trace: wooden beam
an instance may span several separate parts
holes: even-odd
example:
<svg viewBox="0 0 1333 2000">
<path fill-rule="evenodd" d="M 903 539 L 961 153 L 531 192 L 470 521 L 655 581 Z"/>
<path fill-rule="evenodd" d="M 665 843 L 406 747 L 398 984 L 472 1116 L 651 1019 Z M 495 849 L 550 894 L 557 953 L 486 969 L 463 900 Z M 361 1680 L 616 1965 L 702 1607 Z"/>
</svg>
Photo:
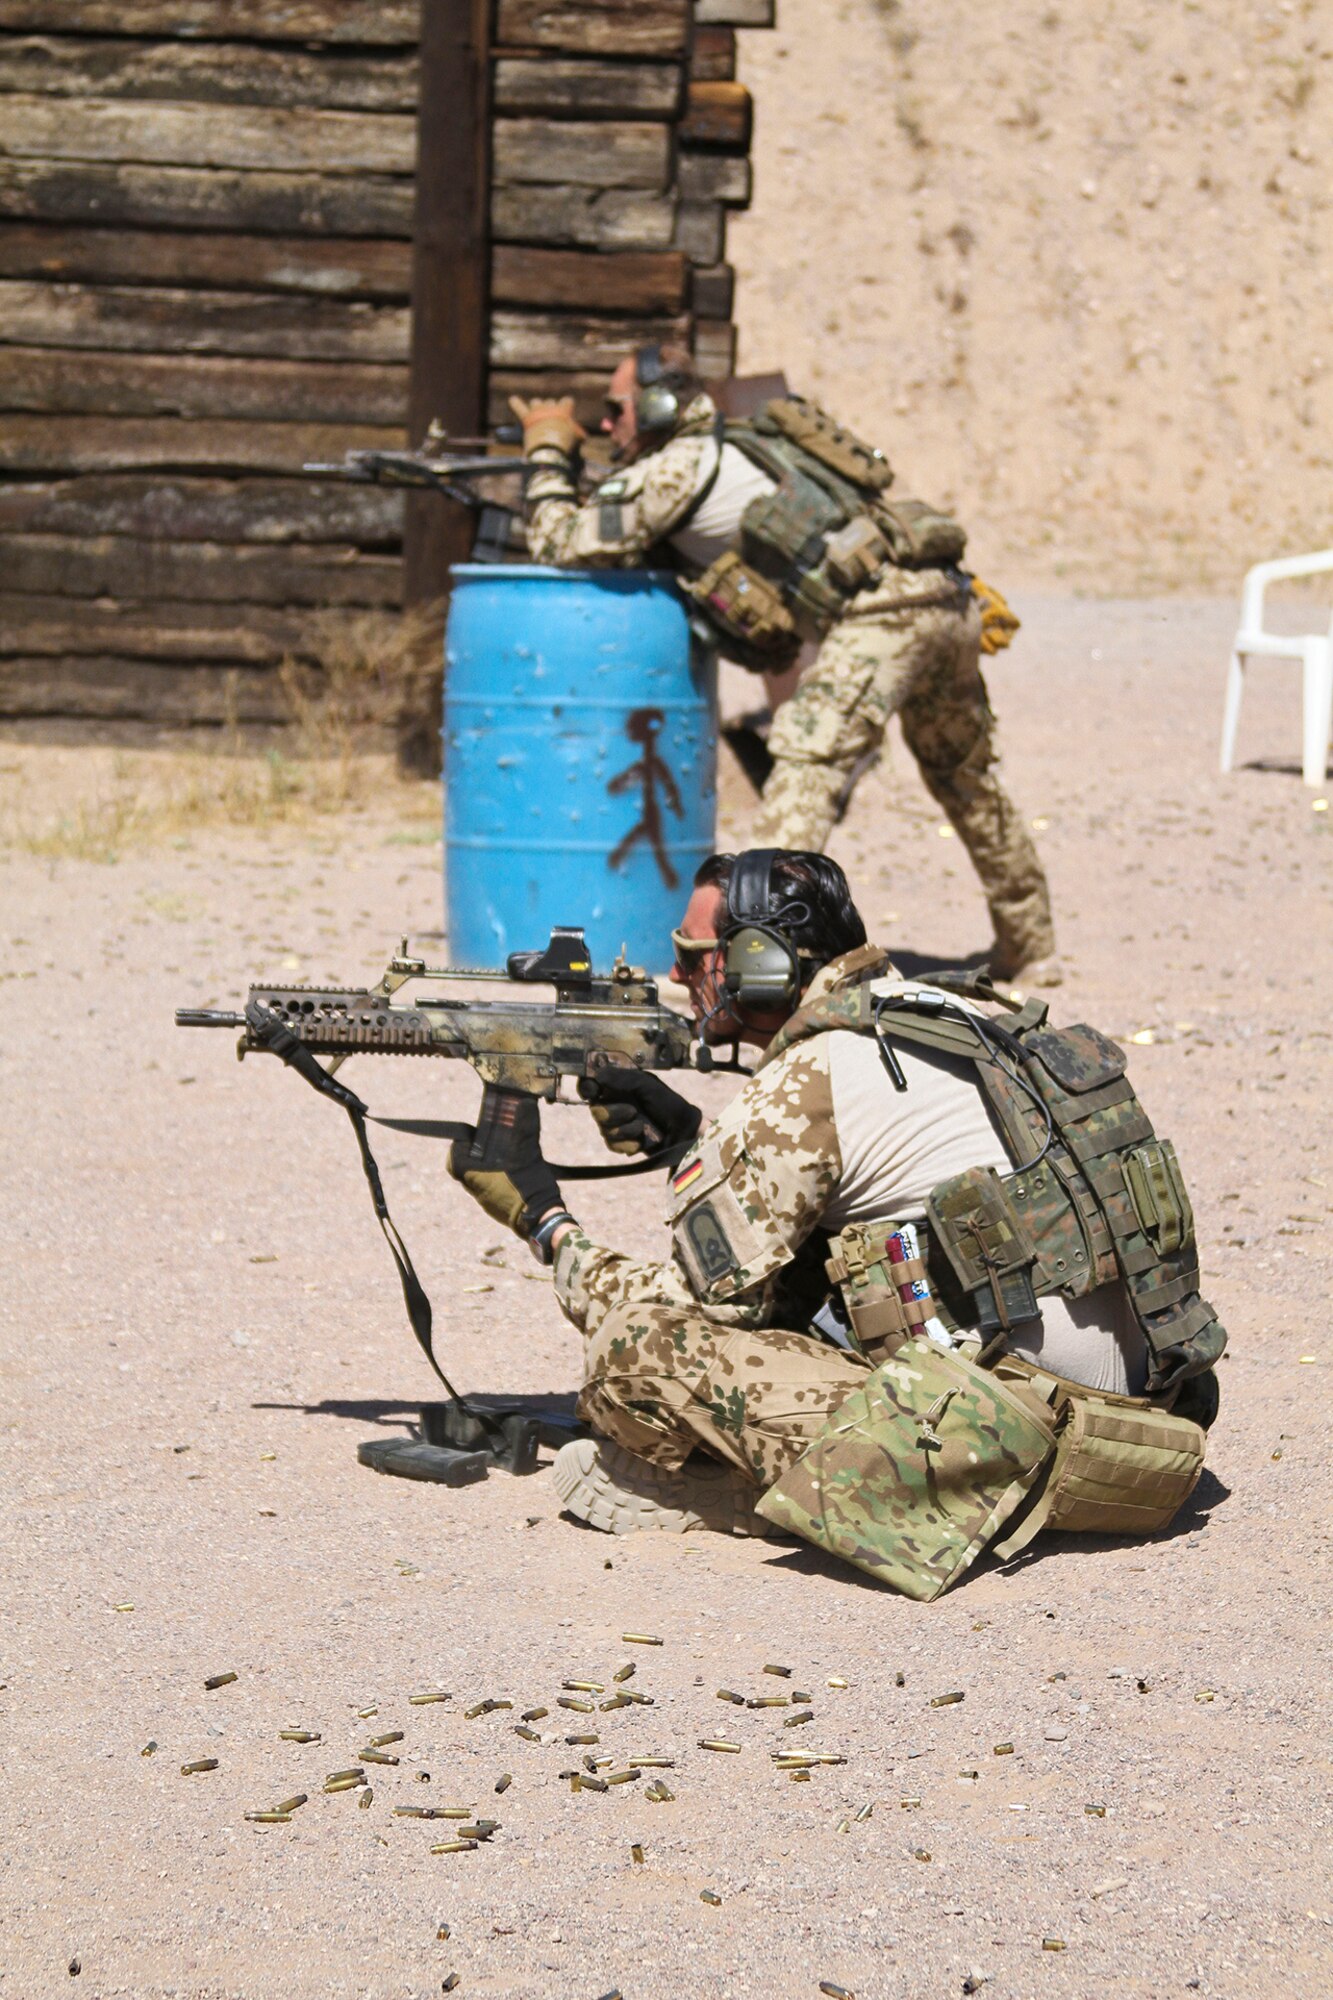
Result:
<svg viewBox="0 0 1333 2000">
<path fill-rule="evenodd" d="M 409 175 L 415 170 L 415 121 L 408 116 L 237 105 L 135 102 L 112 99 L 69 99 L 17 93 L 4 99 L 4 147 L 9 159 L 104 161 L 295 172 L 312 171 L 338 175 L 372 172 Z"/>
<path fill-rule="evenodd" d="M 730 377 L 735 371 L 736 345 L 736 329 L 733 323 L 725 321 L 700 320 L 695 327 L 693 346 L 696 371 L 705 381 Z"/>
<path fill-rule="evenodd" d="M 179 353 L 207 353 L 335 359 L 402 360 L 408 355 L 409 315 L 405 308 L 254 293 L 208 292 L 149 287 L 88 287 L 0 279 L 0 341 L 36 346 Z"/>
<path fill-rule="evenodd" d="M 731 318 L 734 300 L 735 276 L 733 267 L 725 262 L 706 267 L 695 266 L 691 273 L 691 309 L 698 318 L 712 320 L 726 320 Z"/>
<path fill-rule="evenodd" d="M 9 595 L 1 599 L 0 654 L 52 655 L 117 654 L 131 658 L 277 663 L 288 653 L 309 651 L 313 624 L 308 608 L 249 607 L 241 618 L 230 604 L 158 603 L 73 600 L 61 595 Z"/>
<path fill-rule="evenodd" d="M 666 123 L 616 121 L 584 123 L 549 119 L 497 119 L 493 130 L 494 176 L 497 186 L 525 183 L 665 191 L 670 185 L 673 159 L 672 128 Z"/>
<path fill-rule="evenodd" d="M 413 114 L 418 100 L 417 58 L 415 50 L 369 55 L 359 50 L 323 55 L 296 48 L 263 47 L 232 39 L 225 42 L 137 41 L 62 35 L 0 38 L 0 93 L 25 92 L 47 96 L 259 104 Z"/>
<path fill-rule="evenodd" d="M 753 110 L 750 92 L 742 85 L 732 81 L 694 82 L 689 84 L 686 113 L 677 131 L 682 145 L 711 147 L 733 151 L 748 151 L 752 134 Z"/>
<path fill-rule="evenodd" d="M 231 723 L 278 723 L 291 720 L 278 677 L 270 666 L 183 665 L 173 661 L 148 662 L 107 656 L 17 657 L 0 662 L 0 715 L 8 719 L 70 717 L 103 720 L 133 720 L 163 724 L 218 726 Z"/>
<path fill-rule="evenodd" d="M 695 0 L 695 20 L 701 26 L 725 25 L 734 27 L 772 28 L 775 20 L 775 0 Z"/>
<path fill-rule="evenodd" d="M 664 249 L 672 245 L 676 214 L 675 195 L 613 189 L 602 190 L 580 187 L 528 186 L 494 188 L 491 199 L 491 227 L 494 240 L 577 246 L 607 250 Z"/>
<path fill-rule="evenodd" d="M 724 81 L 734 79 L 736 66 L 736 39 L 734 30 L 726 27 L 701 27 L 696 24 L 691 51 L 689 72 L 691 79 L 702 81 Z"/>
<path fill-rule="evenodd" d="M 402 491 L 328 480 L 243 478 L 233 479 L 174 477 L 158 473 L 79 477 L 55 481 L 22 481 L 0 485 L 0 533 L 36 532 L 75 535 L 121 534 L 168 540 L 252 542 L 272 544 L 337 542 L 392 551 L 402 539 Z"/>
<path fill-rule="evenodd" d="M 672 238 L 673 246 L 696 265 L 713 266 L 721 260 L 724 252 L 726 211 L 717 201 L 682 201 L 679 206 Z"/>
<path fill-rule="evenodd" d="M 627 57 L 682 56 L 687 46 L 690 24 L 690 0 L 499 0 L 496 34 L 497 45 L 504 48 L 534 48 Z"/>
<path fill-rule="evenodd" d="M 412 45 L 418 38 L 417 0 L 176 0 L 168 7 L 160 0 L 0 0 L 0 30 L 224 40 L 266 40 L 343 44 Z"/>
<path fill-rule="evenodd" d="M 411 238 L 414 192 L 411 180 L 371 175 L 354 177 L 54 161 L 0 161 L 0 215 L 83 224 Z"/>
<path fill-rule="evenodd" d="M 751 168 L 749 158 L 698 152 L 682 152 L 678 169 L 678 182 L 682 200 L 694 202 L 716 201 L 728 206 L 745 207 L 751 199 Z"/>
<path fill-rule="evenodd" d="M 632 252 L 615 254 L 497 244 L 492 253 L 492 298 L 496 304 L 557 307 L 596 312 L 647 313 L 679 313 L 685 304 L 686 259 L 677 252 Z"/>
<path fill-rule="evenodd" d="M 160 468 L 167 471 L 252 472 L 299 475 L 307 463 L 340 463 L 345 449 L 403 449 L 404 428 L 224 420 L 16 413 L 0 415 L 0 472 L 27 476 L 73 472 L 105 473 Z"/>
<path fill-rule="evenodd" d="M 494 110 L 501 114 L 587 118 L 605 117 L 674 119 L 680 108 L 684 78 L 683 66 L 677 63 L 580 60 L 549 56 L 501 58 L 495 65 Z"/>
<path fill-rule="evenodd" d="M 490 186 L 489 136 L 490 0 L 421 0 L 421 91 L 418 130 L 409 431 L 416 443 L 435 420 L 453 435 L 474 434 L 485 427 L 489 294 L 488 221 Z M 473 526 L 468 510 L 437 495 L 417 493 L 408 502 L 405 545 L 405 601 L 409 606 L 437 599 L 447 592 L 449 566 L 470 554 Z M 410 741 L 409 762 L 430 759 L 429 726 Z"/>
<path fill-rule="evenodd" d="M 348 544 L 269 547 L 227 543 L 157 541 L 124 536 L 9 535 L 0 537 L 0 592 L 59 594 L 66 597 L 223 602 L 233 604 L 395 606 L 401 601 L 402 564 L 395 556 L 369 555 Z M 4 597 L 0 595 L 0 623 L 6 617 Z"/>
<path fill-rule="evenodd" d="M 610 372 L 622 358 L 646 341 L 689 342 L 689 321 L 683 317 L 641 320 L 495 311 L 491 318 L 491 366 L 498 368 L 539 370 L 562 369 Z"/>
<path fill-rule="evenodd" d="M 324 298 L 358 298 L 402 302 L 410 295 L 411 257 L 409 245 L 392 239 L 301 237 L 76 227 L 0 221 L 0 277 L 86 283 L 126 283 L 307 293 Z"/>
<path fill-rule="evenodd" d="M 390 425 L 403 426 L 407 414 L 408 374 L 406 365 L 291 361 L 269 358 L 258 368 L 247 358 L 125 354 L 81 351 L 74 367 L 67 350 L 0 345 L 0 409 L 48 414 L 98 413 L 107 416 L 173 416 L 187 418 L 245 418 L 271 422 Z"/>
</svg>

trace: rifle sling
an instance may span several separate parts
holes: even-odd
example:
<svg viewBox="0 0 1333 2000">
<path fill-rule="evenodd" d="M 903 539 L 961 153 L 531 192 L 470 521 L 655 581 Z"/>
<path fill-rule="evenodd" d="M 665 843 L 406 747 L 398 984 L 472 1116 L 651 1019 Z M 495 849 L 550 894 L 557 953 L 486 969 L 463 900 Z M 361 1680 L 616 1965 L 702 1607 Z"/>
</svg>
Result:
<svg viewBox="0 0 1333 2000">
<path fill-rule="evenodd" d="M 409 1120 L 375 1117 L 361 1099 L 327 1071 L 273 1011 L 252 1000 L 246 1007 L 247 1022 L 255 1038 L 318 1091 L 344 1108 L 354 1129 L 377 1220 L 394 1259 L 411 1328 L 433 1370 L 453 1401 L 491 1433 L 500 1429 L 491 1413 L 469 1403 L 453 1386 L 437 1360 L 433 1347 L 433 1309 L 406 1247 L 390 1215 L 379 1170 L 368 1140 L 366 1121 L 414 1136 L 473 1142 L 476 1128 L 457 1121 Z M 645 1159 L 620 1166 L 551 1168 L 559 1177 L 581 1179 L 619 1177 L 674 1165 L 686 1147 L 663 1150 Z"/>
</svg>

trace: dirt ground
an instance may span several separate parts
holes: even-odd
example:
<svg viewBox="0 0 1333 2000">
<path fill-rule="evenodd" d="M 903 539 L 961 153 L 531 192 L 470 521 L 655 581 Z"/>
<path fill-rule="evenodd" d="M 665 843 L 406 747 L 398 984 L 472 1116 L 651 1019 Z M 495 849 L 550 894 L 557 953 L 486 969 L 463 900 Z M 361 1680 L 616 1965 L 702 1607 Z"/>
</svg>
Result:
<svg viewBox="0 0 1333 2000">
<path fill-rule="evenodd" d="M 778 369 L 886 450 L 905 488 L 960 507 L 982 575 L 1122 592 L 1223 589 L 1261 557 L 1328 546 L 1333 444 L 1333 201 L 1329 200 L 1333 38 L 1321 0 L 1118 1 L 1114 9 L 1046 0 L 947 9 L 922 0 L 781 0 L 775 31 L 739 35 L 740 71 L 755 96 L 754 205 L 728 225 L 728 255 L 737 268 L 742 369 Z"/>
<path fill-rule="evenodd" d="M 1315 1996 L 1333 1985 L 1328 1823 L 1329 1281 L 1333 1269 L 1331 816 L 1300 782 L 1294 672 L 1256 671 L 1241 729 L 1245 767 L 1223 781 L 1215 770 L 1230 603 L 1028 597 L 1019 645 L 992 672 L 1010 778 L 1048 855 L 1070 973 L 1056 1010 L 1130 1039 L 1136 1083 L 1190 1176 L 1211 1295 L 1232 1333 L 1208 1468 L 1189 1510 L 1149 1546 L 1046 1537 L 1009 1568 L 985 1567 L 933 1607 L 894 1598 L 810 1550 L 706 1536 L 607 1539 L 561 1519 L 547 1472 L 453 1491 L 378 1477 L 355 1461 L 358 1440 L 400 1433 L 433 1383 L 410 1337 L 344 1121 L 274 1065 L 234 1063 L 229 1037 L 176 1032 L 175 1005 L 234 1002 L 253 976 L 358 982 L 376 974 L 402 930 L 440 949 L 440 854 L 429 787 L 342 813 L 248 829 L 179 822 L 104 859 L 63 856 L 41 828 L 168 756 L 6 738 L 0 752 L 8 842 L 0 858 L 3 1153 L 4 1800 L 1 1995 L 197 2000 L 384 2000 L 457 1991 L 516 2000 L 787 2000 L 845 1989 L 864 2000 L 986 1996 Z M 569 1397 L 580 1358 L 541 1273 L 448 1183 L 438 1147 L 384 1134 L 380 1154 L 393 1211 L 435 1299 L 441 1350 L 463 1387 Z M 875 935 L 905 954 L 959 956 L 987 942 L 980 897 L 901 748 L 864 786 L 837 841 Z M 362 1061 L 351 1078 L 383 1113 L 466 1115 L 478 1091 L 466 1069 Z M 577 1193 L 592 1233 L 650 1252 L 662 1243 L 655 1184 Z M 640 1783 L 571 1795 L 582 1732 L 618 1758 L 663 1755 L 672 1802 L 650 1803 Z M 566 1680 L 603 1683 L 627 1660 L 653 1705 L 586 1714 L 555 1705 Z M 455 1824 L 396 1815 L 421 1804 L 463 1806 L 502 1822 L 489 1846 L 432 1855 Z M 366 1808 L 321 1783 L 386 1731 L 401 1731 Z M 552 1154 L 596 1158 L 584 1111 L 549 1113 Z M 795 1784 L 769 1757 L 794 1742 L 846 1758 Z M 805 1690 L 814 1722 L 716 1699 Z M 311 1795 L 286 1826 L 242 1817 L 298 1791 Z M 743 839 L 741 781 L 729 776 L 727 835 Z M 690 1087 L 711 1107 L 733 1086 L 699 1078 Z M 697 1747 L 717 1732 L 743 1745 L 736 1756 Z M 513 1733 L 533 1706 L 540 1743 Z"/>
</svg>

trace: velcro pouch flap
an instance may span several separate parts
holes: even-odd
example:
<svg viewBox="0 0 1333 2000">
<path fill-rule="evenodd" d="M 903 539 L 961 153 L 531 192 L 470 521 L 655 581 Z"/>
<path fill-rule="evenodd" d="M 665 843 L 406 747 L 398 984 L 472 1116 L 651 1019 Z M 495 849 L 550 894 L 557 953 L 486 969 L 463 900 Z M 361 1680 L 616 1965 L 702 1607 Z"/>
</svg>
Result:
<svg viewBox="0 0 1333 2000">
<path fill-rule="evenodd" d="M 916 1600 L 929 1601 L 941 1594 L 994 1539 L 1042 1473 L 1054 1450 L 1054 1429 L 1038 1404 L 959 1354 L 913 1339 L 872 1374 L 835 1413 L 827 1428 L 758 1503 L 764 1517 Z"/>
<path fill-rule="evenodd" d="M 1061 1030 L 1029 1033 L 1025 1038 L 1026 1051 L 1037 1058 L 1055 1081 L 1066 1091 L 1081 1094 L 1102 1087 L 1125 1074 L 1127 1056 L 1118 1045 L 1089 1025 L 1077 1024 Z"/>
</svg>

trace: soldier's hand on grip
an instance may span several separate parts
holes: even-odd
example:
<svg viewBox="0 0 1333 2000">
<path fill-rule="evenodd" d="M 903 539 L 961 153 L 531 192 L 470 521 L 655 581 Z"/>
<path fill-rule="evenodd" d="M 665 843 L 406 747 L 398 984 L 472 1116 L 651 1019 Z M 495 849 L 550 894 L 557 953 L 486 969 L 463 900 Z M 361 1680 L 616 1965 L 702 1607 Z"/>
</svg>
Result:
<svg viewBox="0 0 1333 2000">
<path fill-rule="evenodd" d="M 652 1073 L 627 1068 L 602 1079 L 580 1079 L 579 1093 L 591 1106 L 594 1119 L 609 1150 L 622 1155 L 684 1150 L 694 1141 L 702 1121 L 702 1111 Z"/>
<path fill-rule="evenodd" d="M 534 1099 L 505 1093 L 498 1114 L 484 1099 L 482 1119 L 470 1142 L 456 1139 L 449 1149 L 448 1172 L 461 1183 L 487 1214 L 525 1240 L 531 1237 L 544 1214 L 564 1206 L 559 1182 L 541 1153 L 539 1111 Z"/>
</svg>

